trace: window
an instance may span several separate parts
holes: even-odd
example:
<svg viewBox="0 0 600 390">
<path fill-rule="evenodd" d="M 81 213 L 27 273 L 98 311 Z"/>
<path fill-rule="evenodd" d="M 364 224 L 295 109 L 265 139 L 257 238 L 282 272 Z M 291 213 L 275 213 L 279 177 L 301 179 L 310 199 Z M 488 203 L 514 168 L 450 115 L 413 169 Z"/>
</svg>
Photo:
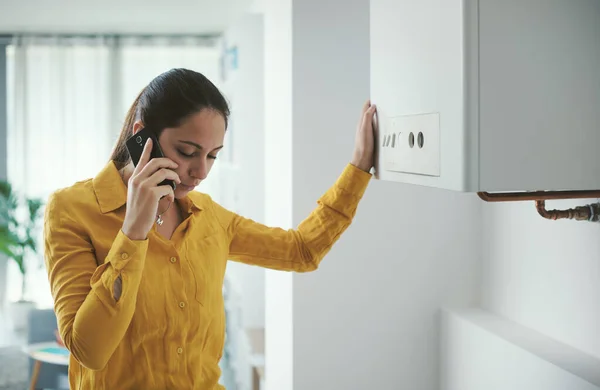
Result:
<svg viewBox="0 0 600 390">
<path fill-rule="evenodd" d="M 219 65 L 220 49 L 212 42 L 195 38 L 168 39 L 136 38 L 94 37 L 20 37 L 7 49 L 8 93 L 8 177 L 17 191 L 46 200 L 51 193 L 57 189 L 94 176 L 108 161 L 113 145 L 117 138 L 126 112 L 141 89 L 156 75 L 171 68 L 184 67 L 201 72 L 219 86 Z M 30 270 L 28 277 L 28 298 L 36 301 L 40 307 L 50 307 L 52 303 L 45 268 L 43 266 Z M 17 267 L 9 263 L 7 299 L 13 301 L 20 297 L 21 278 Z M 218 163 L 208 180 L 202 183 L 202 191 L 217 197 Z M 42 265 L 43 248 L 40 246 L 38 263 Z"/>
</svg>

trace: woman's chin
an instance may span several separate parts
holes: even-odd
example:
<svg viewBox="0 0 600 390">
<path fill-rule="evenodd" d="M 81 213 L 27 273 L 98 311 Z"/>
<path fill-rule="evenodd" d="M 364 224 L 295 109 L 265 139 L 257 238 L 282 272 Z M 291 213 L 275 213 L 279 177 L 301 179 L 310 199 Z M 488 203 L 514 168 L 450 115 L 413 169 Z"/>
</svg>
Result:
<svg viewBox="0 0 600 390">
<path fill-rule="evenodd" d="M 176 199 L 180 199 L 186 197 L 187 194 L 195 188 L 187 189 L 189 188 L 183 188 L 179 186 L 178 185 L 174 192 L 174 195 Z"/>
</svg>

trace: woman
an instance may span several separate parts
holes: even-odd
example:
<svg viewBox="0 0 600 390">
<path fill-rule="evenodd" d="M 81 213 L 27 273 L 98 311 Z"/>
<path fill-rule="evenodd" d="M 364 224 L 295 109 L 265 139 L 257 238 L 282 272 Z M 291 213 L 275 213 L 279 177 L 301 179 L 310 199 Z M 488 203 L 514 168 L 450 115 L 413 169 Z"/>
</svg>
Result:
<svg viewBox="0 0 600 390">
<path fill-rule="evenodd" d="M 365 104 L 358 128 L 353 158 L 333 187 L 321 197 L 315 210 L 294 231 L 271 228 L 235 214 L 214 203 L 209 196 L 192 190 L 206 178 L 223 144 L 229 112 L 227 103 L 216 87 L 201 74 L 186 69 L 174 69 L 158 76 L 142 91 L 130 109 L 110 161 L 96 177 L 55 192 L 46 206 L 45 235 L 45 257 L 61 337 L 71 354 L 69 377 L 72 389 L 221 389 L 219 362 L 224 347 L 225 325 L 222 287 L 227 259 L 274 269 L 303 272 L 315 270 L 321 260 L 350 223 L 371 176 L 369 172 L 373 164 L 373 135 L 372 122 L 376 107 Z M 165 158 L 149 159 L 152 143 L 147 143 L 137 167 L 132 164 L 125 142 L 145 126 L 161 130 L 157 136 Z M 168 185 L 157 185 L 167 178 L 176 182 L 175 191 Z"/>
</svg>

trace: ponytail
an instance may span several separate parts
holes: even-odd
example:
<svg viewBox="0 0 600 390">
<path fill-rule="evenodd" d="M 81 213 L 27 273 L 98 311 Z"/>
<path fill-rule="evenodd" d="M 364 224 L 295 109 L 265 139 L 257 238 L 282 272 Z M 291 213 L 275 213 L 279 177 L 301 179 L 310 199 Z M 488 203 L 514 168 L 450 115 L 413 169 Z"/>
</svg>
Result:
<svg viewBox="0 0 600 390">
<path fill-rule="evenodd" d="M 144 90 L 142 90 L 137 97 L 128 111 L 126 116 L 125 121 L 118 139 L 113 150 L 110 158 L 114 163 L 117 169 L 120 170 L 126 166 L 131 160 L 129 152 L 126 146 L 127 141 L 133 134 L 133 127 L 138 115 L 139 103 L 144 92 Z"/>
</svg>

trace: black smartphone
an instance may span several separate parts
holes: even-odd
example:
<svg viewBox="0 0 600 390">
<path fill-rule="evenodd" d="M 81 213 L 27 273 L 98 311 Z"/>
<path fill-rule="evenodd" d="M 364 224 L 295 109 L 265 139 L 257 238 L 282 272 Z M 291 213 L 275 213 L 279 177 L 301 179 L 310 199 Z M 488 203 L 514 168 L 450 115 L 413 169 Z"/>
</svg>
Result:
<svg viewBox="0 0 600 390">
<path fill-rule="evenodd" d="M 163 153 L 155 133 L 151 128 L 145 127 L 132 136 L 125 142 L 134 166 L 137 166 L 141 157 L 144 147 L 148 138 L 152 139 L 152 149 L 150 159 L 155 158 L 160 158 L 165 157 Z M 175 191 L 176 183 L 172 180 L 166 179 L 158 185 L 160 186 L 169 184 Z"/>
</svg>

